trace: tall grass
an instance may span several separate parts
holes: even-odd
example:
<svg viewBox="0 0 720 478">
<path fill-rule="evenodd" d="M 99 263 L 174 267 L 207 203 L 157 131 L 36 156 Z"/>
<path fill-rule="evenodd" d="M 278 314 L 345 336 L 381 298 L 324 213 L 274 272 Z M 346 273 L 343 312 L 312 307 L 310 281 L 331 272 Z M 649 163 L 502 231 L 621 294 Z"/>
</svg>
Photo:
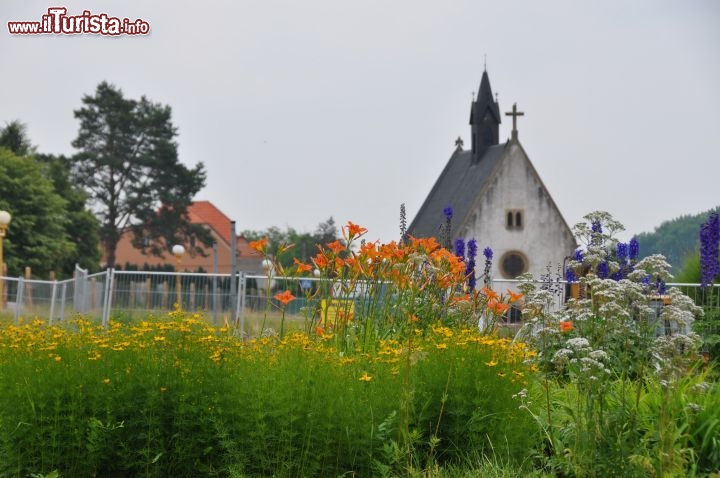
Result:
<svg viewBox="0 0 720 478">
<path fill-rule="evenodd" d="M 395 340 L 379 342 L 377 354 L 342 355 L 329 341 L 294 332 L 281 340 L 267 336 L 244 343 L 225 330 L 208 327 L 199 316 L 189 317 L 177 310 L 172 315 L 126 325 L 114 323 L 106 330 L 79 319 L 60 327 L 49 327 L 40 322 L 1 328 L 0 346 L 0 476 L 20 476 L 57 470 L 64 476 L 338 476 L 348 472 L 358 476 L 397 475 L 461 462 L 469 450 L 491 453 L 492 446 L 502 446 L 512 463 L 521 463 L 534 442 L 533 425 L 511 397 L 534 373 L 522 363 L 528 350 L 469 330 L 451 330 L 440 325 L 415 333 L 412 346 Z"/>
</svg>

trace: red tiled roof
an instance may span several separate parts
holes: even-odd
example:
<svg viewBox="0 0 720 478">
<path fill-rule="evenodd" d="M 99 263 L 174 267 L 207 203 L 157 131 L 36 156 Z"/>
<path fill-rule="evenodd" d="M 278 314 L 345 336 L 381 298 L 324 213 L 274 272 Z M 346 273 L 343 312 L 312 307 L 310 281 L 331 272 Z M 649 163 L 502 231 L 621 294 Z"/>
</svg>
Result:
<svg viewBox="0 0 720 478">
<path fill-rule="evenodd" d="M 193 201 L 188 208 L 188 215 L 191 223 L 208 225 L 229 247 L 230 243 L 231 220 L 213 204 L 209 201 Z M 238 251 L 241 255 L 250 256 L 261 256 L 253 249 L 249 248 L 247 241 L 241 237 L 237 237 L 237 243 Z"/>
<path fill-rule="evenodd" d="M 215 231 L 215 233 L 229 245 L 230 241 L 231 222 L 229 218 L 209 201 L 193 201 L 188 208 L 188 213 L 190 222 L 198 224 L 205 224 Z"/>
</svg>

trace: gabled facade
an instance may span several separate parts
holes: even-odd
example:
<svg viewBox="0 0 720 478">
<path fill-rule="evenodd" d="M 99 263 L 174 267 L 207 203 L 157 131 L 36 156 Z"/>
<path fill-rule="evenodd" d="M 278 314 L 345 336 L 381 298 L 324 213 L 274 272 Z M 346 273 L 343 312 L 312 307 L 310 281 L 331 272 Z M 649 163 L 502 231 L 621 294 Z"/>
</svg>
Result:
<svg viewBox="0 0 720 478">
<path fill-rule="evenodd" d="M 444 210 L 449 207 L 453 210 L 450 239 L 476 239 L 480 253 L 488 245 L 494 252 L 492 274 L 494 278 L 512 279 L 527 271 L 538 277 L 546 272 L 548 265 L 554 271 L 578 247 L 571 231 L 519 141 L 515 121 L 519 114 L 514 108 L 513 129 L 511 140 L 499 144 L 500 109 L 492 95 L 488 75 L 484 71 L 477 99 L 472 104 L 470 122 L 472 131 L 471 150 L 464 150 L 461 140 L 408 229 L 408 233 L 417 237 L 432 236 L 442 240 L 441 226 L 445 223 Z M 477 258 L 478 265 L 482 263 L 482 257 Z"/>
<path fill-rule="evenodd" d="M 231 273 L 231 220 L 210 201 L 194 201 L 188 208 L 188 216 L 191 223 L 203 225 L 208 229 L 217 245 L 217 261 L 219 273 Z M 162 257 L 144 254 L 139 250 L 133 247 L 131 242 L 132 236 L 130 232 L 124 232 L 119 242 L 116 251 L 116 265 L 124 268 L 126 264 L 132 264 L 141 268 L 146 264 L 151 267 L 166 264 L 177 265 L 177 259 L 169 253 Z M 256 251 L 249 247 L 248 241 L 242 237 L 237 237 L 237 261 L 239 270 L 250 274 L 264 275 L 261 265 L 263 257 Z M 205 254 L 197 254 L 191 255 L 187 253 L 181 258 L 180 271 L 196 271 L 201 268 L 207 272 L 213 272 L 213 247 L 204 247 L 200 244 Z M 184 244 L 186 251 L 191 249 L 190 244 Z"/>
</svg>

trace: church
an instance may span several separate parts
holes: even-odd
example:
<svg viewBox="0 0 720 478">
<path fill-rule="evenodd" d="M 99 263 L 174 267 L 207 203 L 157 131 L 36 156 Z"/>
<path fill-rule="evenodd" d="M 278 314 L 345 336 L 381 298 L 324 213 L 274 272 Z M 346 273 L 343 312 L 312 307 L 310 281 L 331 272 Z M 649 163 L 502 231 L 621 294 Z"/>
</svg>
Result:
<svg viewBox="0 0 720 478">
<path fill-rule="evenodd" d="M 493 250 L 492 279 L 514 279 L 527 271 L 537 278 L 547 273 L 548 265 L 554 274 L 577 246 L 574 236 L 518 139 L 517 118 L 523 115 L 514 104 L 512 111 L 504 114 L 513 118 L 511 138 L 503 143 L 499 142 L 500 109 L 497 101 L 493 96 L 487 71 L 484 71 L 477 96 L 472 103 L 470 113 L 471 149 L 464 149 L 462 140 L 458 138 L 455 150 L 408 228 L 408 234 L 417 237 L 435 237 L 442 243 L 442 229 L 446 223 L 445 211 L 452 211 L 449 239 L 476 239 L 479 252 L 488 246 Z M 481 265 L 483 260 L 481 251 L 476 261 Z"/>
</svg>

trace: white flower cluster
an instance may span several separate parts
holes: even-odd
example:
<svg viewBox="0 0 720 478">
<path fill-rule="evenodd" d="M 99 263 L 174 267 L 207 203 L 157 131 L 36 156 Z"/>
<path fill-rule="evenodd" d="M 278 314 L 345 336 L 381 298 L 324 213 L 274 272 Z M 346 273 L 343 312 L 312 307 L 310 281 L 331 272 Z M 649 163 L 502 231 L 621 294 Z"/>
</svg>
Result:
<svg viewBox="0 0 720 478">
<path fill-rule="evenodd" d="M 583 349 L 589 348 L 590 346 L 588 339 L 581 337 L 576 337 L 567 340 L 566 344 L 572 349 L 578 350 Z"/>
<path fill-rule="evenodd" d="M 572 350 L 566 348 L 562 348 L 557 350 L 552 358 L 552 362 L 559 366 L 563 366 L 569 363 L 570 360 L 574 353 Z"/>
</svg>

